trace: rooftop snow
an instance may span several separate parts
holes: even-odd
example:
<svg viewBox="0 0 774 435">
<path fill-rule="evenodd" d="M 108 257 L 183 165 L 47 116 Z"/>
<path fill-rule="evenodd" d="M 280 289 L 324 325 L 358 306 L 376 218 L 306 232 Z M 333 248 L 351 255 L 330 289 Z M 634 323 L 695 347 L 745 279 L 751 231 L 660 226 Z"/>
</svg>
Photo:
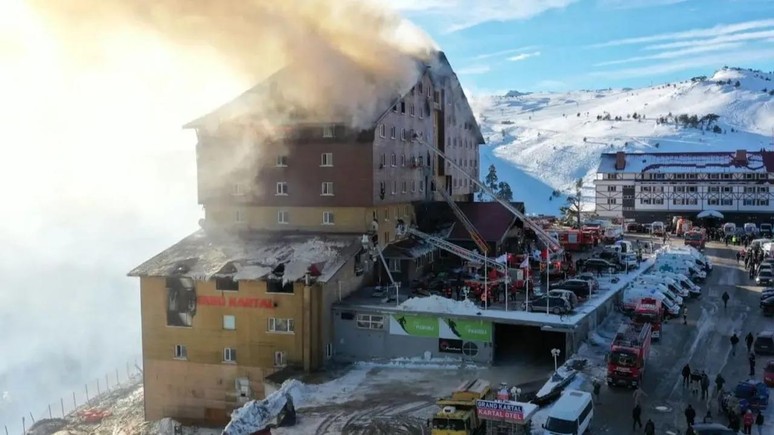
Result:
<svg viewBox="0 0 774 435">
<path fill-rule="evenodd" d="M 255 280 L 268 276 L 279 264 L 285 264 L 285 269 L 283 277 L 285 281 L 294 281 L 303 277 L 310 266 L 314 264 L 321 274 L 317 281 L 326 282 L 346 263 L 347 259 L 356 254 L 361 248 L 360 239 L 354 236 L 250 233 L 234 234 L 230 233 L 199 230 L 129 272 L 129 276 L 172 276 L 178 268 L 181 274 L 195 279 L 206 280 L 216 276 L 231 276 L 236 280 Z"/>
<path fill-rule="evenodd" d="M 675 153 L 625 153 L 625 168 L 619 171 L 615 168 L 616 154 L 612 153 L 602 154 L 601 161 L 597 173 L 648 173 L 760 173 L 774 172 L 774 151 L 751 152 L 747 151 L 747 161 L 744 163 L 736 162 L 736 152 L 697 152 Z"/>
</svg>

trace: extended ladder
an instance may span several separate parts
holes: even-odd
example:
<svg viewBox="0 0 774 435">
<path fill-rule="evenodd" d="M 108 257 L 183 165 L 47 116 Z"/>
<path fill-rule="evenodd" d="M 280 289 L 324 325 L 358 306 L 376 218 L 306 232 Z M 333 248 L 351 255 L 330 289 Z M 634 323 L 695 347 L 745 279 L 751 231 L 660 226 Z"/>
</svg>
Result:
<svg viewBox="0 0 774 435">
<path fill-rule="evenodd" d="M 444 199 L 449 205 L 452 211 L 465 228 L 478 248 L 485 254 L 487 254 L 489 250 L 489 246 L 472 223 L 462 211 L 457 204 L 451 197 L 445 188 L 439 188 L 437 183 L 433 183 L 436 185 L 436 191 L 439 192 Z"/>
<path fill-rule="evenodd" d="M 516 217 L 522 221 L 525 226 L 533 230 L 542 242 L 546 244 L 548 247 L 556 252 L 561 252 L 562 248 L 561 244 L 544 231 L 542 227 L 532 221 L 526 216 L 514 207 L 511 203 L 500 198 L 488 187 L 482 183 L 476 178 L 468 175 L 462 167 L 455 163 L 453 159 L 448 158 L 443 152 L 427 143 L 415 133 L 412 139 L 421 144 L 438 156 L 443 158 L 446 162 L 459 171 L 474 184 L 498 202 Z"/>
<path fill-rule="evenodd" d="M 413 228 L 406 228 L 405 232 L 415 236 L 427 242 L 436 247 L 444 250 L 452 254 L 471 262 L 485 264 L 503 272 L 507 272 L 507 265 L 498 263 L 493 259 L 465 249 L 455 244 L 438 237 L 427 234 Z"/>
</svg>

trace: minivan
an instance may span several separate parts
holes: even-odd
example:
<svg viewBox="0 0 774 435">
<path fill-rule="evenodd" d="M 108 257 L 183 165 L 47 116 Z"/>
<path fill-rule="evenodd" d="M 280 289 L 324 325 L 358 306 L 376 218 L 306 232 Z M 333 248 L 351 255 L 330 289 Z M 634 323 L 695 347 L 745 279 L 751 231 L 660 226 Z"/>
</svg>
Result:
<svg viewBox="0 0 774 435">
<path fill-rule="evenodd" d="M 577 435 L 584 434 L 589 431 L 594 412 L 593 405 L 592 395 L 587 392 L 575 390 L 566 390 L 548 412 L 547 421 L 542 425 L 547 434 L 556 435 Z"/>
<path fill-rule="evenodd" d="M 774 330 L 766 330 L 758 334 L 754 342 L 753 351 L 758 355 L 770 355 L 774 354 Z"/>
</svg>

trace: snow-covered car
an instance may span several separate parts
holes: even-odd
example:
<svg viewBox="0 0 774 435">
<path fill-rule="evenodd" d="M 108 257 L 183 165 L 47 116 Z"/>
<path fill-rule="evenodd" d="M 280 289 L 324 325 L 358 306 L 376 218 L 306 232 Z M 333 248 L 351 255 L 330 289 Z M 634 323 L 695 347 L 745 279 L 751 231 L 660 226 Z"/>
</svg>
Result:
<svg viewBox="0 0 774 435">
<path fill-rule="evenodd" d="M 637 257 L 635 253 L 626 253 L 621 256 L 621 259 L 625 268 L 629 270 L 637 269 L 639 267 L 639 263 Z"/>
</svg>

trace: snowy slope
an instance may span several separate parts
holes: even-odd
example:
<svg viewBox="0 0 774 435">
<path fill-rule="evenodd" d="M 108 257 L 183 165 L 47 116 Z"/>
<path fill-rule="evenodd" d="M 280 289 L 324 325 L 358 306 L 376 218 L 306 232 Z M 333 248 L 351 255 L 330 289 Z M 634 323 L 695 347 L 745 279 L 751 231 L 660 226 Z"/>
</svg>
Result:
<svg viewBox="0 0 774 435">
<path fill-rule="evenodd" d="M 525 201 L 528 213 L 555 213 L 565 201 L 564 197 L 549 199 L 555 190 L 567 195 L 578 178 L 584 178 L 584 202 L 593 203 L 593 181 L 601 153 L 619 151 L 634 152 L 721 151 L 741 149 L 757 150 L 765 146 L 771 147 L 774 124 L 774 74 L 725 67 L 710 77 L 637 89 L 612 89 L 575 91 L 564 93 L 519 93 L 511 90 L 507 95 L 472 98 L 472 103 L 487 142 L 481 149 L 481 177 L 485 176 L 489 165 L 495 163 L 500 180 L 509 182 L 514 192 L 514 200 Z M 720 115 L 716 124 L 726 132 L 719 134 L 692 128 L 677 127 L 674 122 L 658 125 L 657 118 L 684 114 L 702 116 L 710 113 Z M 604 118 L 607 113 L 613 118 L 620 116 L 620 121 L 596 119 L 598 115 Z M 634 113 L 645 115 L 645 119 L 631 119 Z"/>
</svg>

